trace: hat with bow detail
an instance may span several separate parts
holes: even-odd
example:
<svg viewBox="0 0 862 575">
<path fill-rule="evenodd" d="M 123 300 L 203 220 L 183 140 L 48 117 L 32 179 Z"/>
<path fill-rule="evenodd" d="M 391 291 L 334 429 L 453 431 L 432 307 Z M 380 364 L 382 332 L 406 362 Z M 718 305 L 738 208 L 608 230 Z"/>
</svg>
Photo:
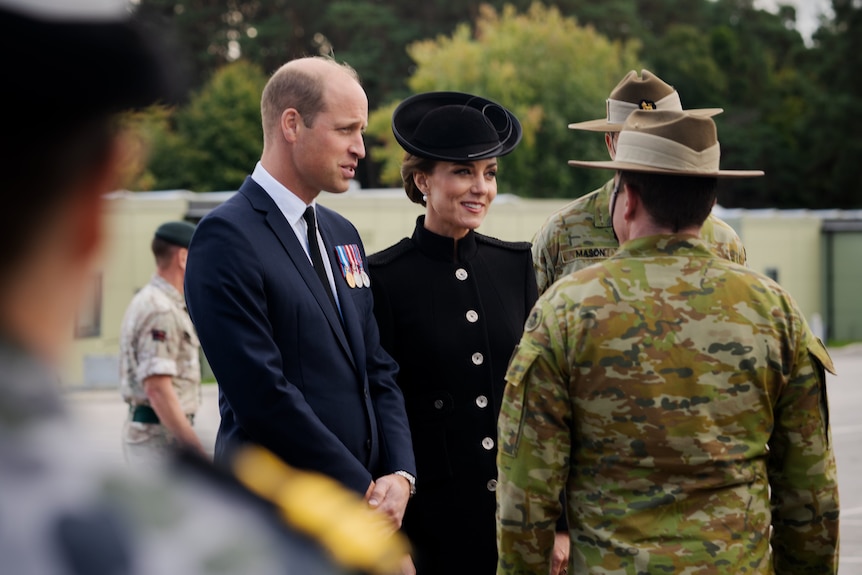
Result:
<svg viewBox="0 0 862 575">
<path fill-rule="evenodd" d="M 392 130 L 395 137 L 404 150 L 416 156 L 433 160 L 454 161 L 470 161 L 503 156 L 511 152 L 521 140 L 522 134 L 521 124 L 512 112 L 493 101 L 470 94 L 458 92 L 427 92 L 408 97 L 397 106 L 392 116 Z"/>
</svg>

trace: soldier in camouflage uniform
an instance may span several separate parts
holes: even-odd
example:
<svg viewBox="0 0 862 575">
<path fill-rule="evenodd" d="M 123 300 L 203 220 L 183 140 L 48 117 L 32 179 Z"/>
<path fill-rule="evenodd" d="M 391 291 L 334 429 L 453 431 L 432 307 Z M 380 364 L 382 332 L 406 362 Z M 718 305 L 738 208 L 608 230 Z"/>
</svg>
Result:
<svg viewBox="0 0 862 575">
<path fill-rule="evenodd" d="M 507 373 L 507 386 L 499 420 L 498 485 L 498 575 L 547 573 L 557 516 L 567 513 L 572 544 L 569 572 L 581 574 L 729 573 L 768 574 L 836 573 L 838 561 L 838 494 L 828 418 L 825 371 L 834 372 L 828 352 L 810 330 L 792 297 L 771 279 L 715 255 L 698 233 L 714 202 L 717 178 L 763 175 L 759 172 L 719 171 L 719 151 L 713 120 L 683 112 L 635 111 L 621 131 L 616 162 L 574 162 L 577 166 L 619 169 L 620 190 L 611 201 L 612 222 L 622 245 L 612 257 L 559 280 L 538 299 Z M 566 492 L 566 509 L 561 509 L 557 493 Z"/>
<path fill-rule="evenodd" d="M 120 335 L 120 356 L 121 394 L 130 407 L 123 431 L 123 448 L 127 461 L 134 464 L 149 464 L 155 459 L 166 456 L 178 442 L 205 455 L 205 451 L 193 427 L 193 420 L 200 403 L 201 390 L 200 345 L 185 304 L 183 286 L 188 248 L 195 227 L 188 222 L 176 221 L 163 223 L 155 232 L 151 247 L 157 263 L 157 270 L 148 284 L 136 293 L 125 312 Z"/>
<path fill-rule="evenodd" d="M 0 572 L 18 575 L 247 575 L 397 573 L 405 549 L 402 538 L 388 536 L 392 529 L 356 495 L 326 480 L 275 464 L 271 455 L 251 447 L 239 453 L 229 470 L 217 469 L 205 460 L 189 454 L 133 472 L 123 465 L 114 465 L 91 447 L 65 412 L 58 386 L 56 365 L 67 352 L 74 317 L 103 247 L 105 207 L 101 198 L 115 188 L 128 156 L 117 133 L 117 110 L 146 105 L 170 92 L 152 47 L 162 38 L 151 29 L 146 33 L 131 21 L 128 3 L 109 0 L 0 0 L 0 50 L 10 56 L 3 69 L 16 84 L 3 95 L 10 112 L 0 143 L 0 195 L 9 209 L 0 211 L 0 355 Z"/>
<path fill-rule="evenodd" d="M 611 256 L 619 246 L 610 220 L 609 203 L 615 184 L 615 178 L 605 183 L 601 188 L 574 200 L 550 216 L 534 236 L 532 252 L 540 295 L 559 278 Z M 620 82 L 611 93 L 607 101 L 607 117 L 599 119 L 570 124 L 568 128 L 604 133 L 609 155 L 614 159 L 618 133 L 627 116 L 636 109 L 682 110 L 679 94 L 669 85 L 647 70 L 642 70 L 640 78 L 633 69 Z M 711 213 L 701 229 L 701 236 L 715 253 L 731 261 L 745 265 L 746 261 L 744 246 L 732 227 Z M 719 108 L 690 110 L 697 114 L 711 116 L 722 112 Z"/>
</svg>

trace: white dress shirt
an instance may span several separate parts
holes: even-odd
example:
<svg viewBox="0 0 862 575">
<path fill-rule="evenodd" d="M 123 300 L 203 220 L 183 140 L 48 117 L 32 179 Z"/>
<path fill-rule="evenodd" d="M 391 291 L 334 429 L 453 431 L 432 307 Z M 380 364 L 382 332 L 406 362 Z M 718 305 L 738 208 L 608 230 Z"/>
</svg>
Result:
<svg viewBox="0 0 862 575">
<path fill-rule="evenodd" d="M 263 188 L 266 193 L 271 197 L 293 230 L 304 250 L 310 262 L 311 262 L 307 236 L 308 228 L 303 216 L 307 206 L 304 201 L 279 182 L 258 162 L 251 176 L 254 181 Z M 320 235 L 318 224 L 317 240 L 328 280 L 340 312 L 340 303 L 335 285 L 328 251 Z M 315 206 L 315 218 L 317 213 L 316 201 L 309 205 Z"/>
</svg>

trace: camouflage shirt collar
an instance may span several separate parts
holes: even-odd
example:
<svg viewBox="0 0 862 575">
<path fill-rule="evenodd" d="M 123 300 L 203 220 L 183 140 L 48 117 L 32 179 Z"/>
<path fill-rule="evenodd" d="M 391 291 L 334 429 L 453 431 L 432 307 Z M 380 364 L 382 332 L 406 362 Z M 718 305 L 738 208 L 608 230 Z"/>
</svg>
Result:
<svg viewBox="0 0 862 575">
<path fill-rule="evenodd" d="M 594 224 L 595 228 L 610 228 L 613 226 L 610 214 L 610 200 L 614 185 L 614 179 L 612 178 L 599 189 L 595 199 Z"/>
<path fill-rule="evenodd" d="M 671 234 L 659 234 L 661 235 L 646 236 L 630 240 L 621 245 L 617 252 L 613 255 L 613 259 L 628 258 L 636 258 L 662 256 L 689 257 L 715 257 L 702 239 L 691 235 Z"/>
<path fill-rule="evenodd" d="M 175 303 L 181 307 L 185 307 L 185 301 L 183 297 L 175 287 L 162 277 L 157 274 L 154 274 L 151 279 L 150 284 L 163 292 Z"/>
</svg>

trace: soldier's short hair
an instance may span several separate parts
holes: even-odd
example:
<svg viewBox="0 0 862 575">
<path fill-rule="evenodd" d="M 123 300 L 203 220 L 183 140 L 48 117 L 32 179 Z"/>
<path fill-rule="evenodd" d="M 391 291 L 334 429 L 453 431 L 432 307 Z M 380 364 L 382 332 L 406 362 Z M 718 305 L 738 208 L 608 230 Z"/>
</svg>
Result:
<svg viewBox="0 0 862 575">
<path fill-rule="evenodd" d="M 182 248 L 159 237 L 154 237 L 151 243 L 151 249 L 158 267 L 163 268 L 167 265 L 176 253 L 176 252 Z"/>
<path fill-rule="evenodd" d="M 621 171 L 619 185 L 625 185 L 634 190 L 640 197 L 647 212 L 657 225 L 676 231 L 695 225 L 701 226 L 710 214 L 717 197 L 717 178 L 690 176 L 683 176 Z"/>
</svg>

